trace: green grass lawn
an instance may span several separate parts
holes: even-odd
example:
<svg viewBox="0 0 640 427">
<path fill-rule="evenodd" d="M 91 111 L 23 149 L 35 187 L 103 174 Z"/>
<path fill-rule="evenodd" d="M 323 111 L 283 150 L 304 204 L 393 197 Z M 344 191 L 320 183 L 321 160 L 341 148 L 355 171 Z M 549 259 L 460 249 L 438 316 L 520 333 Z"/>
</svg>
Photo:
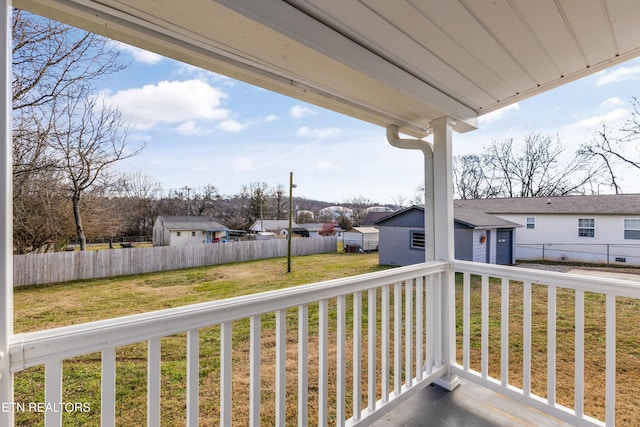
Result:
<svg viewBox="0 0 640 427">
<path fill-rule="evenodd" d="M 292 272 L 286 273 L 286 258 L 282 258 L 106 279 L 16 288 L 14 295 L 15 333 L 34 331 L 238 296 L 378 271 L 387 268 L 379 266 L 377 254 L 356 254 L 334 253 L 292 258 Z M 146 344 L 140 344 L 117 348 L 117 412 L 118 426 L 143 425 L 146 418 Z M 88 413 L 65 413 L 63 421 L 75 426 L 98 426 L 100 409 L 100 354 L 92 354 L 63 362 L 64 402 L 89 402 L 91 409 Z M 162 423 L 167 426 L 182 425 L 185 416 L 184 389 L 186 383 L 185 336 L 180 335 L 162 339 Z M 200 330 L 201 425 L 216 425 L 218 410 L 219 327 Z M 234 322 L 234 378 L 242 378 L 234 386 L 234 392 L 244 397 L 248 389 L 246 368 L 248 364 L 248 321 Z M 43 382 L 44 368 L 40 366 L 16 374 L 15 402 L 42 402 L 44 398 Z M 273 362 L 274 334 L 270 315 L 263 316 L 263 364 L 268 365 Z M 42 425 L 42 414 L 25 412 L 16 414 L 18 425 Z M 247 398 L 234 399 L 236 417 L 234 424 L 247 422 Z M 265 393 L 263 422 L 267 425 L 273 422 L 273 394 Z M 296 310 L 287 310 L 288 324 L 292 324 L 290 341 L 295 345 Z M 310 306 L 310 317 L 315 316 L 315 306 Z M 270 382 L 268 371 L 263 381 Z"/>
<path fill-rule="evenodd" d="M 272 290 L 382 270 L 376 254 L 356 254 L 334 253 L 293 258 L 291 274 L 286 272 L 286 258 L 274 259 L 107 279 L 17 288 L 14 295 L 15 333 L 33 331 Z M 640 425 L 640 394 L 636 391 L 640 378 L 640 304 L 637 300 L 618 298 L 617 400 L 617 424 L 622 425 Z M 117 421 L 120 426 L 141 425 L 146 423 L 146 344 L 143 343 L 117 348 Z M 602 419 L 604 414 L 604 299 L 600 295 L 588 293 L 585 297 L 586 354 L 585 393 L 585 413 Z M 100 409 L 100 354 L 92 354 L 64 362 L 63 401 L 89 403 L 92 411 L 63 415 L 68 426 L 98 426 Z M 186 384 L 185 335 L 162 338 L 162 423 L 167 426 L 184 425 L 184 389 Z M 559 290 L 557 298 L 557 330 L 559 334 L 557 346 L 557 399 L 560 404 L 573 407 L 573 363 L 574 295 L 572 291 Z M 217 425 L 219 394 L 219 328 L 215 326 L 200 330 L 200 403 L 201 425 Z M 234 425 L 246 425 L 248 411 L 248 320 L 233 323 Z M 546 397 L 546 287 L 533 285 L 532 348 L 533 392 Z M 274 424 L 274 374 L 271 368 L 275 355 L 275 333 L 272 313 L 263 316 L 262 381 L 262 418 L 264 425 Z M 522 283 L 511 282 L 510 290 L 509 381 L 519 388 L 522 383 Z M 500 379 L 500 283 L 492 280 L 490 284 L 489 344 L 490 374 Z M 36 367 L 16 374 L 16 402 L 43 402 L 44 367 Z M 472 279 L 471 340 L 471 368 L 480 370 L 480 278 Z M 309 406 L 311 415 L 317 403 L 317 388 L 313 382 L 317 372 L 317 304 L 309 306 L 309 367 L 310 371 Z M 296 367 L 287 364 L 287 418 L 296 424 Z M 297 341 L 297 311 L 291 308 L 287 313 L 287 356 L 295 360 Z M 17 413 L 17 425 L 42 425 L 42 413 Z M 461 363 L 461 317 L 462 285 L 457 277 L 458 359 Z M 335 343 L 330 339 L 330 371 L 335 368 L 336 352 Z M 351 355 L 349 350 L 346 382 L 350 384 Z M 366 328 L 366 297 L 363 297 L 363 328 Z M 335 301 L 330 301 L 330 318 L 335 320 Z M 330 389 L 330 399 L 335 399 L 335 390 Z M 347 311 L 347 324 L 351 324 L 350 315 Z"/>
</svg>

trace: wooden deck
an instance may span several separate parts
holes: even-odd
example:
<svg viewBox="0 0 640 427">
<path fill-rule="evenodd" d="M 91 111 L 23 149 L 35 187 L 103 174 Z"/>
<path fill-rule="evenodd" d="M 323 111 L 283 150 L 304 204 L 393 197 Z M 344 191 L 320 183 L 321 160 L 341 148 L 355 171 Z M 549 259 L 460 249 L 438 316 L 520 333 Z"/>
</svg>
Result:
<svg viewBox="0 0 640 427">
<path fill-rule="evenodd" d="M 522 426 L 533 427 L 570 427 L 570 424 L 549 416 L 535 409 L 465 380 L 455 391 L 450 392 L 436 385 L 429 386 L 372 425 L 376 427 L 400 426 L 407 427 L 459 427 L 463 426 L 476 427 L 488 427 L 501 426 L 518 427 Z"/>
</svg>

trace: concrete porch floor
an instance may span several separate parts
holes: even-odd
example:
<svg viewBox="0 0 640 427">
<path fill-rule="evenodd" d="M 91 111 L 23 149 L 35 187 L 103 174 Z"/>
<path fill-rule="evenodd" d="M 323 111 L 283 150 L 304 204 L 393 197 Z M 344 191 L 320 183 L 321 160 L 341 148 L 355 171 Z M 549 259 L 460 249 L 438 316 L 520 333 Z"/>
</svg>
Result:
<svg viewBox="0 0 640 427">
<path fill-rule="evenodd" d="M 371 425 L 378 427 L 389 426 L 416 427 L 462 427 L 526 426 L 537 427 L 568 427 L 572 425 L 516 401 L 466 380 L 463 380 L 461 385 L 452 393 L 436 385 L 428 386 L 394 410 Z"/>
</svg>

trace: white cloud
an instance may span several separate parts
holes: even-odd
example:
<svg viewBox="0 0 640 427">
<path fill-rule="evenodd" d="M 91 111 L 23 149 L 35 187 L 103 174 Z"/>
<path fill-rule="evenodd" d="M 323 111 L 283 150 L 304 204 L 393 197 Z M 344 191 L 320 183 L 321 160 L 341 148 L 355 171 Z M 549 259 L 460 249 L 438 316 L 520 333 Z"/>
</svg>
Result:
<svg viewBox="0 0 640 427">
<path fill-rule="evenodd" d="M 266 122 L 274 122 L 280 119 L 279 118 L 277 115 L 273 114 L 270 114 L 266 116 L 264 120 Z"/>
<path fill-rule="evenodd" d="M 625 104 L 624 100 L 618 97 L 610 97 L 601 103 L 600 106 L 607 109 L 613 108 L 621 106 Z"/>
<path fill-rule="evenodd" d="M 520 107 L 518 103 L 515 103 L 500 109 L 481 116 L 478 118 L 479 122 L 479 126 L 486 126 L 492 123 L 499 121 L 508 117 L 514 113 L 519 111 Z"/>
<path fill-rule="evenodd" d="M 311 115 L 316 114 L 316 111 L 313 110 L 307 107 L 300 105 L 294 105 L 294 106 L 290 108 L 289 113 L 292 117 L 297 119 L 305 117 Z"/>
<path fill-rule="evenodd" d="M 210 132 L 208 130 L 200 126 L 198 126 L 196 122 L 192 120 L 183 123 L 176 128 L 176 130 L 179 134 L 187 136 L 193 136 L 202 135 Z"/>
<path fill-rule="evenodd" d="M 129 54 L 133 57 L 135 61 L 148 64 L 156 64 L 162 61 L 164 57 L 155 53 L 151 52 L 132 46 L 119 42 L 113 41 L 117 49 L 121 51 Z"/>
<path fill-rule="evenodd" d="M 609 71 L 605 71 L 597 74 L 598 77 L 596 81 L 596 85 L 604 85 L 626 81 L 633 80 L 640 80 L 640 64 L 636 64 L 631 66 L 625 67 L 620 67 Z"/>
<path fill-rule="evenodd" d="M 140 130 L 146 130 L 160 124 L 172 124 L 198 120 L 207 121 L 218 121 L 227 119 L 229 111 L 220 107 L 222 99 L 226 98 L 226 94 L 219 89 L 211 86 L 207 83 L 200 80 L 189 80 L 185 81 L 163 81 L 138 88 L 124 90 L 113 93 L 107 92 L 102 93 L 107 103 L 116 106 L 123 115 L 124 119 L 130 122 L 133 127 Z"/>
<path fill-rule="evenodd" d="M 311 137 L 321 139 L 325 139 L 333 136 L 341 132 L 340 128 L 331 127 L 318 129 L 312 129 L 305 126 L 299 128 L 297 132 L 297 136 L 306 137 Z"/>
<path fill-rule="evenodd" d="M 233 162 L 233 168 L 234 172 L 250 172 L 254 170 L 254 165 L 252 159 L 248 157 L 239 157 L 233 159 L 232 164 Z"/>
<path fill-rule="evenodd" d="M 243 129 L 247 126 L 243 124 L 231 119 L 227 120 L 225 120 L 219 123 L 216 127 L 217 129 L 229 132 L 239 132 L 243 130 Z"/>
<path fill-rule="evenodd" d="M 340 170 L 341 168 L 340 166 L 335 163 L 330 162 L 326 161 L 321 161 L 312 166 L 312 168 L 316 170 L 323 171 Z"/>
</svg>

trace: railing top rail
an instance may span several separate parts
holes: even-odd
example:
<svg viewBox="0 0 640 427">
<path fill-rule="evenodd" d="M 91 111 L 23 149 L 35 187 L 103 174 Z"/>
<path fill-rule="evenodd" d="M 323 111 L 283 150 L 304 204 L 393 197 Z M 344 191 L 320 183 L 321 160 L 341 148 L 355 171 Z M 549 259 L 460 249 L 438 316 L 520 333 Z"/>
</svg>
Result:
<svg viewBox="0 0 640 427">
<path fill-rule="evenodd" d="M 10 348 L 11 360 L 11 370 L 15 372 L 41 364 L 48 360 L 64 359 L 105 349 L 144 341 L 154 337 L 168 336 L 190 330 L 246 318 L 295 306 L 307 304 L 385 285 L 445 271 L 449 268 L 449 263 L 436 261 L 344 278 L 226 299 L 161 310 L 52 329 L 13 335 Z"/>
<path fill-rule="evenodd" d="M 566 288 L 604 294 L 640 299 L 640 282 L 620 279 L 591 276 L 579 274 L 549 271 L 529 268 L 476 263 L 466 261 L 454 260 L 453 265 L 454 271 L 485 275 L 498 278 L 505 277 L 512 280 L 547 285 L 553 285 Z"/>
</svg>

